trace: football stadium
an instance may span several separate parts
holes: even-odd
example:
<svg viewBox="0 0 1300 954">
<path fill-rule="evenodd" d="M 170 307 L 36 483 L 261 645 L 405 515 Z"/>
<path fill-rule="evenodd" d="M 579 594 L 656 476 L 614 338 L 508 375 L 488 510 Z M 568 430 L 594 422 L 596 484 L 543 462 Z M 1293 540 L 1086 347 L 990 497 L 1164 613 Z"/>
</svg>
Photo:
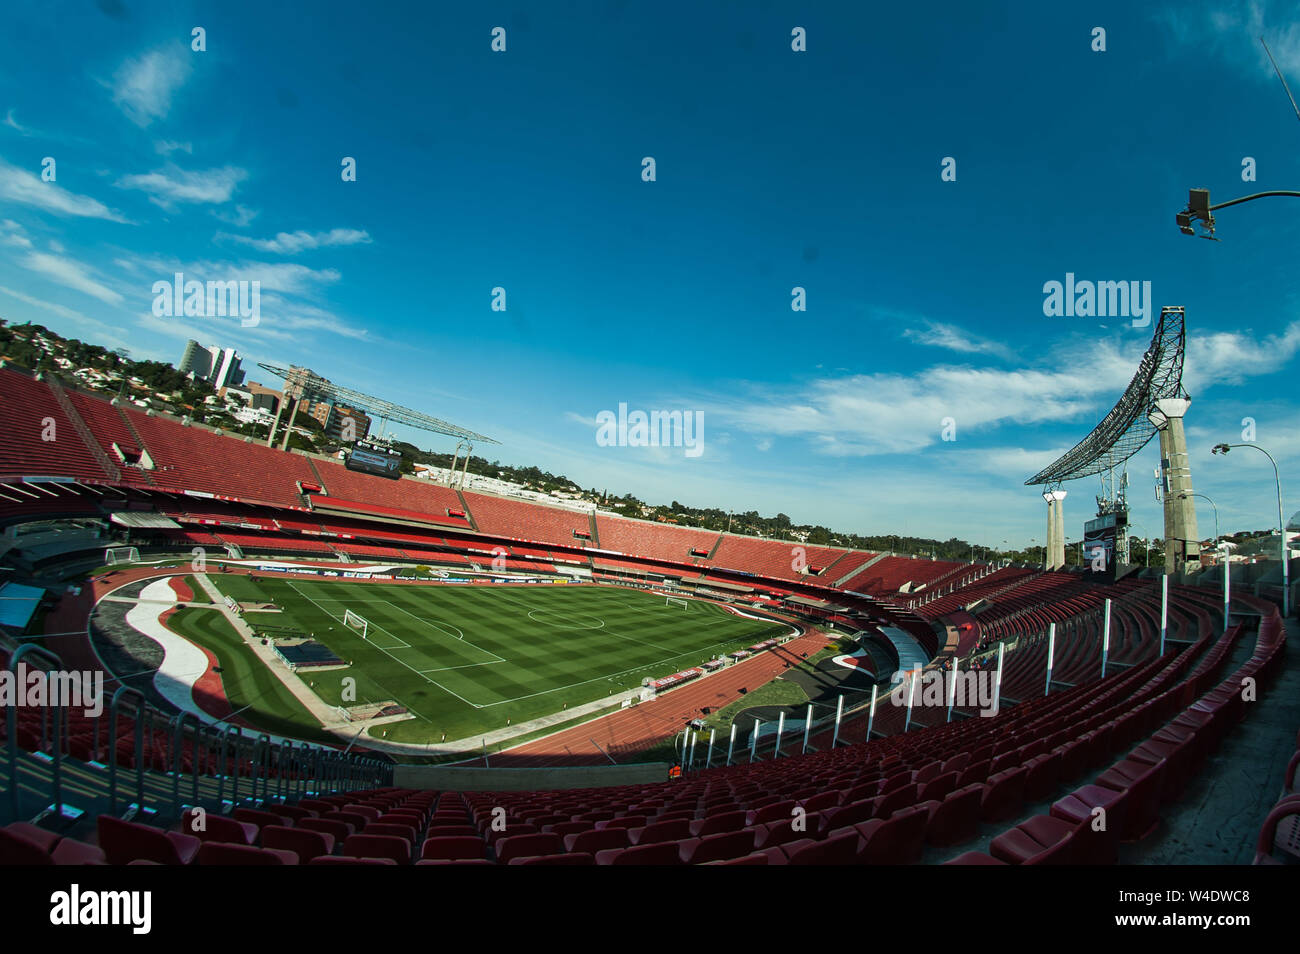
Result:
<svg viewBox="0 0 1300 954">
<path fill-rule="evenodd" d="M 541 6 L 483 13 L 382 5 L 353 35 L 315 8 L 306 39 L 356 56 L 306 76 L 353 109 L 396 83 L 410 14 L 448 45 L 434 113 L 466 140 L 467 166 L 433 154 L 433 140 L 377 107 L 336 127 L 370 138 L 324 145 L 329 185 L 299 165 L 274 176 L 232 119 L 187 126 L 186 104 L 230 96 L 271 125 L 332 130 L 293 53 L 262 99 L 230 74 L 272 56 L 240 5 L 187 13 L 126 1 L 68 11 L 106 36 L 87 79 L 0 107 L 0 433 L 0 864 L 79 871 L 55 881 L 51 924 L 97 924 L 94 868 L 182 866 L 193 879 L 131 881 L 157 891 L 219 891 L 202 868 L 396 868 L 893 866 L 897 890 L 970 894 L 983 880 L 1052 865 L 1057 875 L 989 882 L 1043 903 L 1068 889 L 1060 869 L 1127 872 L 1090 897 L 1092 926 L 1155 913 L 1177 926 L 1252 925 L 1281 916 L 1257 886 L 1274 867 L 1300 864 L 1300 679 L 1294 653 L 1300 523 L 1283 496 L 1300 455 L 1294 386 L 1300 323 L 1292 322 L 1295 232 L 1277 227 L 1273 182 L 1294 164 L 1296 131 L 1275 84 L 1300 81 L 1300 23 L 1280 4 L 1217 17 L 1181 10 L 1178 30 L 1099 8 L 1095 30 L 1037 10 L 1028 29 L 1078 101 L 1124 103 L 1137 83 L 1190 117 L 1201 94 L 1145 75 L 1132 36 L 1182 64 L 1188 31 L 1210 30 L 1196 55 L 1211 56 L 1250 116 L 1215 133 L 1252 140 L 1250 163 L 1192 154 L 1128 187 L 1106 172 L 1088 201 L 1132 231 L 1112 255 L 1043 207 L 1049 186 L 1022 170 L 1037 213 L 988 209 L 1034 263 L 1028 307 L 978 297 L 1013 269 L 977 235 L 935 237 L 938 263 L 908 298 L 830 224 L 746 223 L 794 246 L 733 271 L 721 238 L 708 264 L 676 259 L 675 242 L 708 257 L 696 203 L 737 215 L 772 182 L 708 179 L 713 148 L 743 133 L 703 129 L 746 86 L 668 56 L 654 67 L 690 75 L 663 117 L 633 92 L 635 29 L 665 31 L 671 17 L 607 4 L 614 50 L 594 53 L 580 93 L 540 68 L 569 21 Z M 700 15 L 727 34 L 719 62 L 752 70 L 758 99 L 788 85 L 796 98 L 877 68 L 850 55 L 862 11 L 762 8 Z M 620 274 L 628 314 L 669 307 L 660 286 L 702 269 L 777 296 L 782 316 L 683 298 L 668 333 L 573 316 L 545 296 L 606 268 Z M 944 104 L 954 143 L 927 132 L 925 203 L 986 203 L 1002 147 Z M 686 136 L 700 151 L 631 143 L 621 122 L 580 134 L 587 186 L 554 170 L 532 115 L 571 101 L 605 109 L 607 94 L 646 114 L 650 140 Z M 471 224 L 481 196 L 517 174 L 542 196 L 516 210 L 521 238 Z M 658 248 L 640 273 L 614 230 L 559 255 L 565 201 L 586 230 L 627 228 Z M 25 147 L 71 124 L 93 94 L 107 144 L 91 163 L 82 142 Z M 478 110 L 500 110 L 521 154 L 485 159 L 468 131 Z M 932 59 L 911 62 L 916 85 L 963 31 L 993 30 L 953 5 Z M 286 905 L 319 905 L 320 885 L 306 872 L 275 879 Z M 902 331 L 843 288 L 865 266 Z M 29 7 L 0 51 L 49 32 L 52 13 Z M 1062 203 L 1110 153 L 1099 145 L 1049 200 Z M 881 199 L 900 218 L 899 255 L 923 248 L 905 209 Z M 629 197 L 600 178 L 632 155 Z M 1002 76 L 981 54 L 975 82 L 988 97 Z M 798 182 L 847 174 L 801 157 Z M 430 180 L 398 185 L 385 150 Z M 423 890 L 413 871 L 363 890 Z M 669 202 L 676 232 L 635 203 Z M 450 296 L 400 283 L 424 269 Z M 403 109 L 432 95 L 412 76 Z M 287 31 L 305 10 L 265 13 Z M 787 374 L 771 351 L 816 370 Z"/>
</svg>

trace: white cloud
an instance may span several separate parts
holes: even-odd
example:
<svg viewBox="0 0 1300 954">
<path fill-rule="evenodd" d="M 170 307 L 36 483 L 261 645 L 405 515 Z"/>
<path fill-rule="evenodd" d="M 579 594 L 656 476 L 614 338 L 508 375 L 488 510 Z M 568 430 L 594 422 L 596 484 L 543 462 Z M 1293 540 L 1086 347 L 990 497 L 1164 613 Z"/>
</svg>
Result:
<svg viewBox="0 0 1300 954">
<path fill-rule="evenodd" d="M 212 210 L 212 214 L 220 220 L 236 227 L 243 228 L 250 224 L 260 213 L 241 204 L 236 204 L 234 214 L 221 209 Z"/>
<path fill-rule="evenodd" d="M 1006 425 L 1077 421 L 1082 416 L 1103 414 L 1128 385 L 1141 356 L 1137 345 L 1122 346 L 1112 339 L 1077 341 L 1057 347 L 1042 369 L 1003 369 L 939 365 L 909 375 L 889 373 L 817 378 L 796 390 L 755 388 L 750 399 L 716 399 L 709 412 L 751 433 L 769 438 L 779 436 L 803 437 L 819 452 L 843 457 L 915 452 L 939 442 L 943 418 L 954 418 L 960 438 Z M 1282 369 L 1300 349 L 1300 322 L 1280 334 L 1256 340 L 1242 333 L 1217 333 L 1193 340 L 1189 346 L 1186 380 L 1192 390 L 1202 390 L 1216 383 L 1239 383 L 1246 378 Z M 1014 470 L 1029 468 L 1041 457 L 1050 462 L 1049 450 L 1016 461 Z"/>
<path fill-rule="evenodd" d="M 13 129 L 23 135 L 27 135 L 32 131 L 21 125 L 14 119 L 15 110 L 11 108 L 7 112 L 5 119 L 0 125 L 3 125 Z"/>
<path fill-rule="evenodd" d="M 191 142 L 181 142 L 166 140 L 159 140 L 154 143 L 155 149 L 158 153 L 165 156 L 177 151 L 182 151 L 188 154 L 192 154 L 193 148 Z"/>
<path fill-rule="evenodd" d="M 215 236 L 219 239 L 227 239 L 254 247 L 260 251 L 281 254 L 295 254 L 301 251 L 334 246 L 346 246 L 371 243 L 372 239 L 366 231 L 352 229 L 336 228 L 326 232 L 311 233 L 304 231 L 298 231 L 291 233 L 280 232 L 272 239 L 260 239 L 220 232 Z"/>
<path fill-rule="evenodd" d="M 97 326 L 103 324 L 90 318 L 79 312 L 56 303 L 47 302 L 33 297 L 21 292 L 0 286 L 0 292 L 17 300 L 33 306 L 38 307 L 64 318 L 83 323 L 89 323 Z"/>
<path fill-rule="evenodd" d="M 116 183 L 119 188 L 137 189 L 148 193 L 151 201 L 166 209 L 171 209 L 176 203 L 221 204 L 229 201 L 238 185 L 248 177 L 246 170 L 231 166 L 201 171 L 187 171 L 170 164 L 163 169 L 149 173 L 125 176 Z"/>
<path fill-rule="evenodd" d="M 1262 35 L 1271 49 L 1280 69 L 1292 79 L 1300 72 L 1300 23 L 1293 22 L 1295 6 L 1288 0 L 1231 0 L 1214 8 L 1182 5 L 1165 9 L 1158 17 L 1170 31 L 1178 45 L 1193 51 L 1199 57 L 1209 53 L 1263 81 L 1275 81 L 1275 73 L 1259 40 Z"/>
<path fill-rule="evenodd" d="M 187 55 L 175 49 L 150 51 L 137 58 L 128 59 L 118 70 L 111 85 L 114 102 L 132 122 L 141 127 L 146 127 L 156 120 L 165 118 L 170 110 L 173 93 L 186 81 L 190 72 L 190 63 Z"/>
<path fill-rule="evenodd" d="M 1286 366 L 1300 351 L 1300 322 L 1292 322 L 1280 333 L 1257 340 L 1239 332 L 1213 332 L 1200 334 L 1188 339 L 1183 383 L 1190 393 L 1198 393 L 1215 384 L 1239 385 L 1249 377 L 1276 372 Z"/>
<path fill-rule="evenodd" d="M 30 252 L 22 261 L 24 268 L 38 272 L 58 283 L 98 299 L 108 304 L 120 304 L 124 297 L 92 277 L 91 270 L 79 263 L 67 258 L 40 252 Z"/>
<path fill-rule="evenodd" d="M 577 412 L 567 410 L 564 414 L 564 418 L 594 432 L 599 428 L 599 424 L 594 416 L 585 416 Z"/>
<path fill-rule="evenodd" d="M 10 165 L 0 159 L 0 199 L 33 206 L 56 214 L 103 219 L 118 222 L 127 222 L 121 215 L 109 209 L 97 200 L 70 192 L 53 182 L 46 182 L 32 172 Z"/>
<path fill-rule="evenodd" d="M 32 249 L 32 242 L 26 236 L 22 227 L 19 223 L 7 219 L 0 222 L 0 246 Z"/>
<path fill-rule="evenodd" d="M 290 302 L 274 294 L 262 295 L 261 306 L 263 315 L 262 326 L 285 331 L 299 331 L 303 330 L 324 331 L 350 338 L 361 339 L 369 336 L 368 330 L 356 327 L 329 311 L 303 303 Z"/>
<path fill-rule="evenodd" d="M 903 337 L 923 345 L 938 347 L 964 354 L 986 354 L 1006 357 L 1010 352 L 1004 345 L 975 335 L 954 325 L 926 320 L 923 328 L 909 327 L 904 329 Z"/>
</svg>

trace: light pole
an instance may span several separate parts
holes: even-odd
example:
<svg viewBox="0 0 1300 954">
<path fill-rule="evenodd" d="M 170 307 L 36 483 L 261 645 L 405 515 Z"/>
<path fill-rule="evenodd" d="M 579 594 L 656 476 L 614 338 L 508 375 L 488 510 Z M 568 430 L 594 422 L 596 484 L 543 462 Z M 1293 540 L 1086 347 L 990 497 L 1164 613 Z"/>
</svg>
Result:
<svg viewBox="0 0 1300 954">
<path fill-rule="evenodd" d="M 1215 534 L 1215 541 L 1216 549 L 1219 542 L 1220 533 L 1219 532 L 1219 523 L 1217 511 L 1217 507 L 1212 499 L 1206 495 L 1199 493 L 1190 493 L 1184 492 L 1179 495 L 1182 500 L 1191 497 L 1199 497 L 1210 502 L 1214 512 L 1216 529 Z"/>
<path fill-rule="evenodd" d="M 1283 609 L 1284 618 L 1289 616 L 1289 576 L 1288 557 L 1289 551 L 1287 546 L 1280 483 L 1280 478 L 1275 458 L 1259 445 L 1252 443 L 1229 444 L 1225 443 L 1220 443 L 1213 448 L 1212 455 L 1226 455 L 1232 448 L 1239 447 L 1253 448 L 1265 454 L 1272 464 L 1275 474 L 1275 481 L 1277 492 L 1278 515 L 1282 565 Z"/>
<path fill-rule="evenodd" d="M 1217 508 L 1213 500 L 1204 494 L 1183 492 L 1179 496 L 1184 499 L 1191 497 L 1199 497 L 1208 501 L 1214 510 L 1215 520 L 1215 548 L 1220 554 L 1223 564 L 1223 596 L 1224 618 L 1224 632 L 1228 630 L 1230 614 L 1230 578 L 1229 553 L 1228 549 L 1222 542 L 1220 536 Z"/>
</svg>

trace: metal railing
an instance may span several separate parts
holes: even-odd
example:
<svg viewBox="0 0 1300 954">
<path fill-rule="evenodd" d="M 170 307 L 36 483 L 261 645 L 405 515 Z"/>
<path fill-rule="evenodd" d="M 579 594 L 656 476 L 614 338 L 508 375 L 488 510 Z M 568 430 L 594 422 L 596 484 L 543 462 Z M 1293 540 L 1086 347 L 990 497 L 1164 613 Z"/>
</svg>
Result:
<svg viewBox="0 0 1300 954">
<path fill-rule="evenodd" d="M 178 816 L 188 806 L 202 806 L 224 812 L 238 804 L 294 801 L 298 798 L 392 785 L 391 762 L 297 740 L 274 740 L 265 732 L 251 737 L 238 725 L 204 723 L 192 712 L 169 714 L 154 708 L 140 690 L 119 685 L 104 711 L 84 725 L 82 739 L 92 761 L 84 762 L 69 755 L 71 712 L 61 693 L 47 691 L 38 726 L 35 719 L 25 720 L 26 745 L 20 744 L 18 704 L 6 707 L 8 820 L 21 820 L 34 813 L 24 810 L 24 788 L 29 800 L 33 782 L 41 792 L 42 807 L 63 814 L 65 806 L 65 777 L 70 768 L 75 773 L 77 796 L 113 815 L 131 817 L 140 812 L 157 811 Z M 44 647 L 24 643 L 13 652 L 6 667 L 16 686 L 19 668 L 38 668 L 50 689 L 55 685 L 49 674 L 65 672 L 61 657 Z M 122 778 L 126 761 L 135 778 Z M 51 800 L 43 798 L 47 783 Z"/>
</svg>

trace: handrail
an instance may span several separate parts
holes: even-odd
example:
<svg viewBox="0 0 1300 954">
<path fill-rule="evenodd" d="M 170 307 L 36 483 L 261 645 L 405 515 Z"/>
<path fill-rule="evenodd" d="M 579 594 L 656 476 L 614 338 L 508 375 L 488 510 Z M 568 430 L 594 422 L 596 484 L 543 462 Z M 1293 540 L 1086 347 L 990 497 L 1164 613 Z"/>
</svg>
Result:
<svg viewBox="0 0 1300 954">
<path fill-rule="evenodd" d="M 197 718 L 192 712 L 181 712 L 173 718 L 172 743 L 172 774 L 173 786 L 172 799 L 174 812 L 179 815 L 181 810 L 180 779 L 183 762 L 182 758 L 184 747 L 184 728 L 186 721 L 194 724 L 196 744 L 200 726 Z M 192 756 L 191 761 L 193 773 L 193 785 L 192 798 L 196 803 L 198 799 L 198 779 L 197 758 Z"/>
<path fill-rule="evenodd" d="M 230 725 L 221 733 L 220 750 L 220 770 L 218 786 L 218 804 L 224 807 L 224 795 L 226 779 L 229 775 L 228 768 L 228 753 L 233 734 L 233 755 L 234 771 L 232 779 L 232 791 L 231 800 L 232 804 L 238 804 L 240 761 L 240 750 L 243 739 L 243 733 L 242 728 L 236 725 Z"/>
<path fill-rule="evenodd" d="M 115 692 L 110 704 L 109 729 L 107 743 L 109 747 L 108 767 L 109 771 L 109 806 L 110 814 L 117 815 L 117 760 L 118 756 L 117 737 L 118 714 L 122 700 L 128 697 L 134 697 L 136 701 L 134 714 L 135 734 L 133 760 L 136 768 L 137 784 L 137 807 L 144 810 L 144 765 L 143 738 L 145 718 L 149 710 L 144 696 L 138 690 L 122 685 Z"/>
<path fill-rule="evenodd" d="M 11 808 L 14 819 L 18 819 L 20 812 L 20 794 L 21 786 L 18 774 L 17 699 L 15 704 L 8 706 L 6 717 L 8 756 L 8 779 L 11 791 Z M 62 715 L 64 707 L 61 701 L 56 707 L 54 741 L 52 757 L 53 773 L 53 799 L 56 812 L 62 815 Z M 44 647 L 28 643 L 18 647 L 11 656 L 6 668 L 14 677 L 14 686 L 18 684 L 17 667 L 25 657 L 31 655 L 41 657 L 54 664 L 45 670 L 47 680 L 50 672 L 62 669 L 63 664 L 60 657 Z M 42 747 L 44 744 L 45 726 L 48 713 L 42 712 Z M 47 693 L 47 710 L 49 701 Z"/>
</svg>

